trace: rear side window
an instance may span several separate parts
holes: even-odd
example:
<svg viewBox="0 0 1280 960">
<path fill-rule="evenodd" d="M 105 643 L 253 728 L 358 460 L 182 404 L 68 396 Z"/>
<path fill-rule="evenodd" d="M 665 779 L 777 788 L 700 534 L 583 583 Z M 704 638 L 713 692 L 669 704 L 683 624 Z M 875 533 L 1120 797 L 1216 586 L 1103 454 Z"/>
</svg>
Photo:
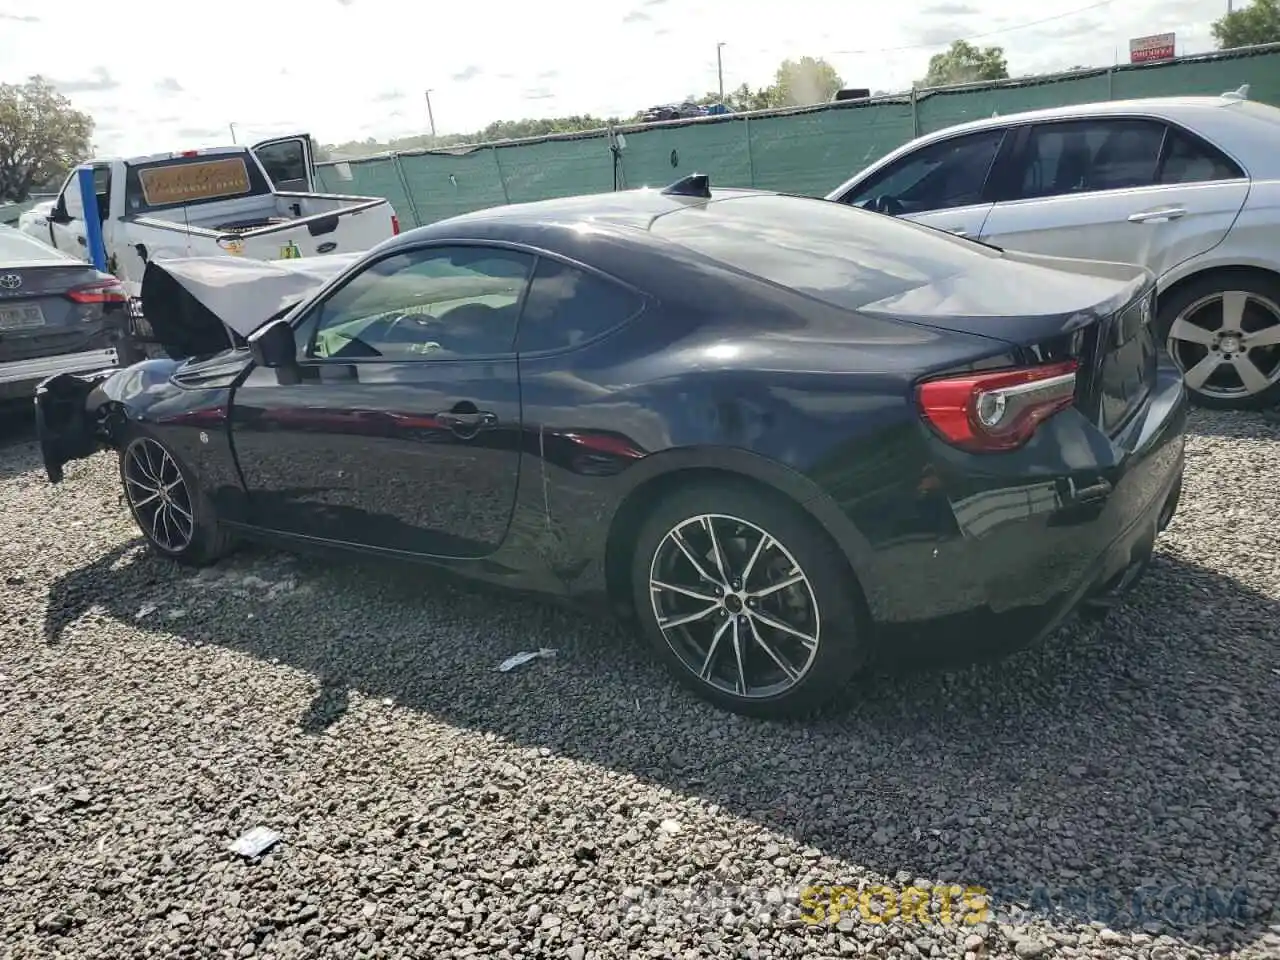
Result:
<svg viewBox="0 0 1280 960">
<path fill-rule="evenodd" d="M 1182 184 L 1242 178 L 1244 174 L 1234 162 L 1214 147 L 1197 137 L 1176 127 L 1170 126 L 1159 180 L 1161 184 Z"/>
<path fill-rule="evenodd" d="M 1018 198 L 1038 198 L 1151 185 L 1155 183 L 1165 132 L 1165 126 L 1157 121 L 1124 118 L 1069 121 L 1039 125 L 1032 129 L 1012 181 L 1020 184 Z"/>
<path fill-rule="evenodd" d="M 611 329 L 635 315 L 642 308 L 642 300 L 638 295 L 608 280 L 558 261 L 542 258 L 538 263 L 520 319 L 517 337 L 517 351 L 523 353 L 563 349 L 573 347 Z"/>
<path fill-rule="evenodd" d="M 1004 129 L 995 129 L 952 138 L 925 146 L 893 163 L 872 177 L 843 198 L 842 202 L 863 207 L 882 197 L 897 201 L 903 215 L 981 203 L 988 175 L 1004 137 Z"/>
<path fill-rule="evenodd" d="M 657 218 L 650 229 L 653 235 L 682 245 L 733 268 L 838 307 L 854 309 L 957 274 L 1002 254 L 998 251 L 922 225 L 828 201 L 789 196 L 764 195 L 722 200 L 699 208 L 689 208 Z"/>
</svg>

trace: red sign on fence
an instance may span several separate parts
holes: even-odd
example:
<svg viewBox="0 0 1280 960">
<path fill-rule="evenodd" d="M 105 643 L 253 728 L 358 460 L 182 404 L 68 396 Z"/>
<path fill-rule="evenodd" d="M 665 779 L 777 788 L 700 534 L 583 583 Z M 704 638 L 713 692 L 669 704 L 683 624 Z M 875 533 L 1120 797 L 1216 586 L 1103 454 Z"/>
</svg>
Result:
<svg viewBox="0 0 1280 960">
<path fill-rule="evenodd" d="M 1167 60 L 1175 58 L 1175 33 L 1167 33 L 1131 39 L 1130 44 L 1130 53 L 1131 63 L 1138 63 Z"/>
</svg>

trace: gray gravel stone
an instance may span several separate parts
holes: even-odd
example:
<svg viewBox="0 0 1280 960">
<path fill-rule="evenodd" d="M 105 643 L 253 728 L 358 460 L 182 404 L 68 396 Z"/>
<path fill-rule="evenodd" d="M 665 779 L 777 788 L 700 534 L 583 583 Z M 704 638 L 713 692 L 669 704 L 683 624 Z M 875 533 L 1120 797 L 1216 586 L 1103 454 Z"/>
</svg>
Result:
<svg viewBox="0 0 1280 960">
<path fill-rule="evenodd" d="M 1103 625 L 1073 621 L 1041 645 L 987 665 L 871 677 L 851 687 L 847 705 L 806 723 L 772 725 L 725 714 L 685 696 L 621 627 L 432 575 L 248 547 L 207 571 L 182 570 L 140 550 L 107 455 L 73 465 L 59 487 L 45 481 L 34 445 L 18 430 L 0 450 L 0 698 L 0 954 L 22 957 L 645 957 L 1064 957 L 1157 959 L 1277 957 L 1280 845 L 1280 426 L 1251 415 L 1194 413 L 1183 501 L 1143 585 Z M 229 855 L 227 844 L 257 823 L 281 832 L 284 841 L 255 862 Z M 492 669 L 513 650 L 554 645 L 559 657 L 508 675 Z M 927 892 L 925 923 L 903 906 L 911 885 Z M 813 903 L 840 909 L 813 924 Z M 871 923 L 896 904 L 903 916 Z M 868 894 L 886 884 L 894 901 Z"/>
</svg>

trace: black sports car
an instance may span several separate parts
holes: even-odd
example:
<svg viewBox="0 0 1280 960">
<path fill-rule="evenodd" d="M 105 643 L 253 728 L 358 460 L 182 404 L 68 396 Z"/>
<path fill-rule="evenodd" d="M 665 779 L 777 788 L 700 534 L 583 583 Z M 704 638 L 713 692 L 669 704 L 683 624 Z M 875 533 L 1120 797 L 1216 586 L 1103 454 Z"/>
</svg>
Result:
<svg viewBox="0 0 1280 960">
<path fill-rule="evenodd" d="M 118 451 L 124 492 L 140 528 L 157 552 L 186 564 L 212 563 L 242 534 L 298 545 L 325 544 L 445 565 L 477 577 L 568 598 L 602 599 L 637 623 L 682 682 L 726 708 L 765 715 L 796 711 L 829 698 L 878 652 L 996 649 L 1041 637 L 1083 603 L 1106 605 L 1137 578 L 1180 497 L 1186 400 L 1179 373 L 1158 363 L 1150 326 L 1154 282 L 1142 268 L 1011 254 L 900 220 L 818 199 L 710 187 L 699 175 L 667 187 L 515 205 L 468 214 L 408 232 L 349 262 L 286 284 L 235 284 L 236 277 L 278 268 L 228 259 L 152 264 L 142 290 L 148 317 L 179 360 L 148 360 L 119 372 L 49 379 L 36 398 L 49 479 L 59 481 L 65 463 L 105 447 Z"/>
</svg>

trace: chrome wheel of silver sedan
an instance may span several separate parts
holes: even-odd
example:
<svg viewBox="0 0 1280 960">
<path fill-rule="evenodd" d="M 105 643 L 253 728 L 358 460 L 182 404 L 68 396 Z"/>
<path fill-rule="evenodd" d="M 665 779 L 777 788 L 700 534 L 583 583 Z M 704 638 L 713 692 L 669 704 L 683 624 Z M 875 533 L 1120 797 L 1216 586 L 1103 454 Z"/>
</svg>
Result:
<svg viewBox="0 0 1280 960">
<path fill-rule="evenodd" d="M 1208 398 L 1225 401 L 1239 400 L 1261 394 L 1280 382 L 1280 305 L 1256 292 L 1241 290 L 1225 290 L 1198 298 L 1182 309 L 1174 319 L 1167 336 L 1167 348 L 1183 375 L 1189 389 Z"/>
<path fill-rule="evenodd" d="M 167 553 L 178 554 L 191 545 L 195 534 L 194 513 L 190 491 L 178 465 L 172 456 L 156 441 L 144 437 L 133 441 L 124 453 L 122 473 L 126 496 L 138 524 L 155 545 Z"/>
<path fill-rule="evenodd" d="M 681 521 L 663 537 L 653 555 L 649 573 L 650 596 L 659 631 L 682 665 L 702 682 L 733 696 L 752 699 L 778 696 L 798 684 L 806 676 L 819 650 L 820 618 L 816 596 L 808 577 L 787 548 L 759 525 L 725 514 L 703 514 Z"/>
</svg>

